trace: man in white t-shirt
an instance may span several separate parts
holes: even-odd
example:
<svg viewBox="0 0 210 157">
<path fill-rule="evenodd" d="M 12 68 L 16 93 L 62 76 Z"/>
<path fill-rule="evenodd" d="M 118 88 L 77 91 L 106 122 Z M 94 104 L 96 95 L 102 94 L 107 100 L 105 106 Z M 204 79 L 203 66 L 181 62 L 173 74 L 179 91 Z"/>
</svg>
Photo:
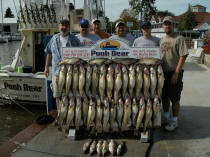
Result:
<svg viewBox="0 0 210 157">
<path fill-rule="evenodd" d="M 132 46 L 135 38 L 131 35 L 127 33 L 126 26 L 124 22 L 120 21 L 116 23 L 115 28 L 116 34 L 110 37 L 110 39 L 119 39 L 123 41 L 129 45 L 130 46 Z"/>
<path fill-rule="evenodd" d="M 99 36 L 95 34 L 90 34 L 89 32 L 90 26 L 88 20 L 84 19 L 83 18 L 80 22 L 79 31 L 80 29 L 80 34 L 77 34 L 76 36 L 80 41 L 82 45 L 83 46 L 87 47 L 92 45 L 96 43 L 99 39 L 100 40 Z"/>
</svg>

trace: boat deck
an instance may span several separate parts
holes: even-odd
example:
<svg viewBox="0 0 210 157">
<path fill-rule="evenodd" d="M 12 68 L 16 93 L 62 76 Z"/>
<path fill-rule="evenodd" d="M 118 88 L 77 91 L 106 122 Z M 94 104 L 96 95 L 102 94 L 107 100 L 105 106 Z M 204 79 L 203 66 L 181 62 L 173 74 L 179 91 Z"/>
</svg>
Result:
<svg viewBox="0 0 210 157">
<path fill-rule="evenodd" d="M 179 128 L 172 132 L 167 132 L 162 129 L 153 130 L 152 142 L 151 144 L 147 143 L 141 143 L 135 139 L 126 140 L 126 145 L 127 149 L 123 156 L 142 157 L 146 156 L 149 157 L 199 157 L 210 157 L 210 152 L 209 148 L 210 140 L 210 122 L 209 118 L 210 112 L 210 74 L 210 70 L 203 65 L 188 62 L 185 64 L 184 81 L 184 89 L 182 94 L 180 114 L 179 117 Z M 88 155 L 84 155 L 81 150 L 85 140 L 71 141 L 65 138 L 61 133 L 57 131 L 57 128 L 52 125 L 46 126 L 39 126 L 33 123 L 33 127 L 26 128 L 25 133 L 21 133 L 8 142 L 1 146 L 0 147 L 0 157 L 29 157 L 35 157 L 71 157 L 90 156 Z M 22 146 L 13 153 L 10 152 L 16 148 L 18 142 Z M 22 136 L 22 139 L 19 137 Z"/>
</svg>

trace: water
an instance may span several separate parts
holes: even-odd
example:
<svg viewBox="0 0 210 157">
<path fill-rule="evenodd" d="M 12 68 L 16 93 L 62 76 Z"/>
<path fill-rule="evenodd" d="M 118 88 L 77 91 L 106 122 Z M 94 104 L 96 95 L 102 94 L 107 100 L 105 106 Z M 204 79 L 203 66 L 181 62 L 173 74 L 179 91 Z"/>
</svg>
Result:
<svg viewBox="0 0 210 157">
<path fill-rule="evenodd" d="M 0 105 L 0 145 L 8 141 L 13 137 L 19 132 L 24 129 L 28 126 L 33 122 L 34 122 L 37 117 L 45 113 L 46 113 L 46 111 L 45 107 L 31 106 L 24 106 L 28 109 L 35 114 L 34 116 L 30 114 L 16 105 L 15 104 L 9 105 L 1 105 L 1 102 Z M 21 42 L 17 42 L 13 41 L 14 42 L 4 43 L 0 43 L 0 62 L 3 66 L 6 65 L 11 64 L 16 52 L 20 46 Z"/>
</svg>

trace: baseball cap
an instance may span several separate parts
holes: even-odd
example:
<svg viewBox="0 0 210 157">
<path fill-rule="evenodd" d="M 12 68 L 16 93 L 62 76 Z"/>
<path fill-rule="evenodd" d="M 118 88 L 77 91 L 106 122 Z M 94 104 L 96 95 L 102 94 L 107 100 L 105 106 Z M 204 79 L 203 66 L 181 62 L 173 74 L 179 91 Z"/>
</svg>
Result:
<svg viewBox="0 0 210 157">
<path fill-rule="evenodd" d="M 70 23 L 68 19 L 63 19 L 61 20 L 60 20 L 59 24 L 66 24 L 70 25 Z"/>
<path fill-rule="evenodd" d="M 100 20 L 98 19 L 93 19 L 91 23 L 94 24 L 95 22 L 99 22 L 100 24 Z"/>
<path fill-rule="evenodd" d="M 120 25 L 125 25 L 125 23 L 121 21 L 120 21 L 116 23 L 115 28 L 119 26 Z"/>
<path fill-rule="evenodd" d="M 167 16 L 163 19 L 163 23 L 168 22 L 166 21 L 173 23 L 175 23 L 174 18 L 171 16 Z"/>
<path fill-rule="evenodd" d="M 85 24 L 89 26 L 89 24 L 88 20 L 84 19 L 83 18 L 80 22 L 80 26 L 84 24 Z"/>
<path fill-rule="evenodd" d="M 141 24 L 141 29 L 143 26 L 147 26 L 151 27 L 151 25 L 150 21 L 143 21 Z"/>
</svg>

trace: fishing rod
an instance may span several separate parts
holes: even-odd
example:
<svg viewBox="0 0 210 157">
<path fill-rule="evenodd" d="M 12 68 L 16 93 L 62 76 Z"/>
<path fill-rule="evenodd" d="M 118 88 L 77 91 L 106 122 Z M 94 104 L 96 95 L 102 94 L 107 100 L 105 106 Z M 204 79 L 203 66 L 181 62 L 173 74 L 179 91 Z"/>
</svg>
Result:
<svg viewBox="0 0 210 157">
<path fill-rule="evenodd" d="M 37 22 L 34 12 L 33 7 L 31 1 L 31 0 L 30 1 L 30 10 L 32 17 L 34 23 L 36 24 Z"/>
<path fill-rule="evenodd" d="M 47 20 L 45 14 L 43 3 L 43 1 L 42 0 L 40 1 L 41 9 L 40 7 L 41 12 L 41 16 L 43 20 L 44 23 L 47 23 Z"/>
<path fill-rule="evenodd" d="M 27 14 L 27 19 L 28 23 L 30 23 L 31 25 L 31 20 L 29 12 L 27 5 L 27 4 L 26 0 L 24 0 L 25 6 L 26 16 Z"/>
<path fill-rule="evenodd" d="M 39 10 L 37 5 L 36 0 L 35 1 L 35 10 L 36 18 L 37 18 L 39 23 L 42 23 L 42 19 L 41 19 Z"/>
<path fill-rule="evenodd" d="M 26 24 L 26 22 L 23 11 L 21 0 L 19 0 L 20 8 L 21 19 L 24 21 L 22 22 Z"/>
</svg>

